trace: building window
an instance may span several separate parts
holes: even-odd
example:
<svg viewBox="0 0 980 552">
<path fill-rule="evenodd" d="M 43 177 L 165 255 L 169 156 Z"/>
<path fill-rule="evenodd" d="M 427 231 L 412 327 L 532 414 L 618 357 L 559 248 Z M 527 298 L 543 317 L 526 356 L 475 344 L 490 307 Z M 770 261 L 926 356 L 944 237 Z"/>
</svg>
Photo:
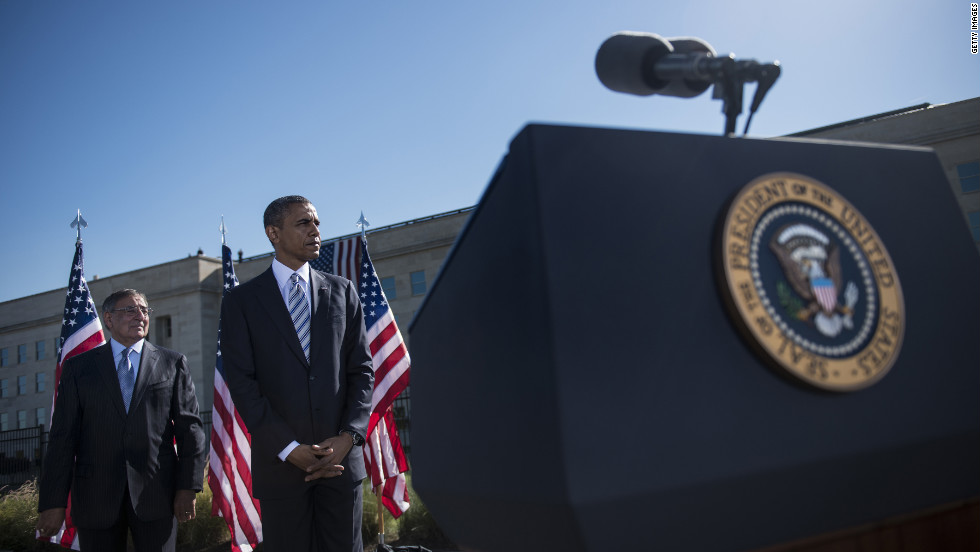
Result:
<svg viewBox="0 0 980 552">
<path fill-rule="evenodd" d="M 22 375 L 17 377 L 18 395 L 26 395 L 26 376 Z"/>
<path fill-rule="evenodd" d="M 8 382 L 9 380 L 3 378 L 0 382 L 0 398 L 4 398 L 9 397 Z"/>
<path fill-rule="evenodd" d="M 0 413 L 0 431 L 9 431 L 9 424 L 8 415 L 5 411 L 4 413 Z"/>
<path fill-rule="evenodd" d="M 411 282 L 411 291 L 413 296 L 424 295 L 426 291 L 425 271 L 418 271 L 416 272 L 412 272 L 410 276 Z"/>
<path fill-rule="evenodd" d="M 396 292 L 395 277 L 391 276 L 392 277 L 386 277 L 381 279 L 381 283 L 382 289 L 386 299 L 390 301 L 391 300 L 397 298 Z"/>
<path fill-rule="evenodd" d="M 9 365 L 9 348 L 2 348 L 0 351 L 0 366 L 4 366 L 4 367 Z"/>
<path fill-rule="evenodd" d="M 17 352 L 18 350 L 18 363 L 26 363 L 28 359 L 27 348 L 26 344 L 18 345 Z"/>
<path fill-rule="evenodd" d="M 47 425 L 48 421 L 46 414 L 46 410 L 44 407 L 36 408 L 36 425 Z"/>
<path fill-rule="evenodd" d="M 45 359 L 45 342 L 42 340 L 36 342 L 36 360 L 40 361 Z"/>
<path fill-rule="evenodd" d="M 41 393 L 45 391 L 45 384 L 46 374 L 43 372 L 37 372 L 36 375 L 36 392 Z"/>
<path fill-rule="evenodd" d="M 156 338 L 155 343 L 165 346 L 170 346 L 172 339 L 172 320 L 170 316 L 159 316 L 155 318 L 156 332 Z"/>
<path fill-rule="evenodd" d="M 18 410 L 17 413 L 17 417 L 18 429 L 23 429 L 27 427 L 27 412 L 24 410 Z"/>
<path fill-rule="evenodd" d="M 972 211 L 967 214 L 969 223 L 973 238 L 975 242 L 980 242 L 980 211 Z"/>
<path fill-rule="evenodd" d="M 980 191 L 980 161 L 976 161 L 957 165 L 956 169 L 961 187 L 962 193 L 967 193 Z"/>
</svg>

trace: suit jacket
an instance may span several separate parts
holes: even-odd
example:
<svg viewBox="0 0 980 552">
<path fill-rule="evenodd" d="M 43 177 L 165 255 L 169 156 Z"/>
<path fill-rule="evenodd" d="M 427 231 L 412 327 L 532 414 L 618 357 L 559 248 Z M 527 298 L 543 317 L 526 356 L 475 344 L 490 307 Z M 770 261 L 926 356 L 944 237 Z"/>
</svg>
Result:
<svg viewBox="0 0 980 552">
<path fill-rule="evenodd" d="M 251 435 L 253 493 L 258 498 L 285 498 L 301 494 L 311 485 L 331 481 L 304 482 L 305 473 L 288 462 L 281 461 L 277 455 L 292 441 L 307 445 L 319 443 L 347 428 L 365 437 L 371 409 L 373 386 L 372 360 L 365 332 L 363 312 L 355 285 L 347 279 L 310 270 L 311 320 L 310 361 L 306 359 L 271 267 L 267 271 L 230 291 L 222 301 L 220 346 L 226 381 L 234 402 Z M 354 447 L 342 463 L 356 482 L 366 477 L 361 447 Z"/>
<path fill-rule="evenodd" d="M 71 358 L 64 363 L 40 482 L 39 511 L 66 506 L 70 489 L 72 505 L 71 515 L 75 525 L 84 528 L 107 528 L 117 520 L 126 489 L 138 517 L 144 521 L 172 516 L 176 489 L 202 490 L 205 459 L 205 439 L 194 387 L 184 356 L 174 351 L 144 342 L 129 412 L 125 410 L 111 347 L 108 343 Z"/>
</svg>

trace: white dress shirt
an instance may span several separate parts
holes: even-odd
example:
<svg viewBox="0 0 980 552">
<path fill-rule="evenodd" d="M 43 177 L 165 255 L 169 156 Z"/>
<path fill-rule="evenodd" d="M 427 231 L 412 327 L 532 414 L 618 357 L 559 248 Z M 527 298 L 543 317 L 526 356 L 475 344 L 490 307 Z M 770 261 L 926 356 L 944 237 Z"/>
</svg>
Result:
<svg viewBox="0 0 980 552">
<path fill-rule="evenodd" d="M 283 264 L 274 258 L 272 265 L 272 269 L 281 293 L 284 302 L 288 310 L 289 296 L 292 284 L 290 279 L 293 273 L 299 274 L 299 284 L 303 289 L 312 315 L 312 304 L 310 298 L 310 268 L 308 263 L 304 263 L 298 270 L 293 270 Z M 300 445 L 297 441 L 291 441 L 278 455 L 281 461 L 286 461 L 287 457 L 294 449 Z"/>
</svg>

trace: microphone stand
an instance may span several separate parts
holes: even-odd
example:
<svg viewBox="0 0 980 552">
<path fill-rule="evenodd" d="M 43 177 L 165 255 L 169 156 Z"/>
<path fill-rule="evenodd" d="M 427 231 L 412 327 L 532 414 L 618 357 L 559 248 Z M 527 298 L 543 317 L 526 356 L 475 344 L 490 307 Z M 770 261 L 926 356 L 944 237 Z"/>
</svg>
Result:
<svg viewBox="0 0 980 552">
<path fill-rule="evenodd" d="M 724 136 L 734 136 L 736 132 L 736 120 L 742 111 L 744 83 L 754 81 L 758 83 L 751 107 L 749 117 L 742 135 L 746 135 L 752 116 L 759 107 L 765 95 L 775 82 L 780 73 L 780 66 L 778 61 L 767 64 L 761 64 L 753 60 L 736 61 L 733 53 L 727 56 L 715 58 L 716 66 L 713 94 L 713 99 L 721 99 L 723 103 L 722 112 L 726 116 Z"/>
<path fill-rule="evenodd" d="M 736 121 L 738 116 L 742 111 L 742 103 L 744 79 L 739 78 L 733 53 L 726 57 L 718 58 L 721 63 L 720 70 L 714 82 L 713 99 L 721 99 L 723 103 L 722 112 L 725 117 L 724 136 L 733 136 L 736 131 Z"/>
</svg>

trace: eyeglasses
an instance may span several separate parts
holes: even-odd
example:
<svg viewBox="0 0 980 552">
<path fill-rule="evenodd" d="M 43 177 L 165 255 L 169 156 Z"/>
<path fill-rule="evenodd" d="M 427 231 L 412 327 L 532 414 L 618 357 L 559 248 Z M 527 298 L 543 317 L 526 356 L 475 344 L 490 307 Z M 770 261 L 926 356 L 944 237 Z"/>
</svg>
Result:
<svg viewBox="0 0 980 552">
<path fill-rule="evenodd" d="M 130 306 L 125 308 L 113 309 L 109 312 L 121 312 L 128 316 L 135 316 L 137 312 L 143 315 L 148 317 L 153 312 L 152 308 L 141 306 Z"/>
</svg>

